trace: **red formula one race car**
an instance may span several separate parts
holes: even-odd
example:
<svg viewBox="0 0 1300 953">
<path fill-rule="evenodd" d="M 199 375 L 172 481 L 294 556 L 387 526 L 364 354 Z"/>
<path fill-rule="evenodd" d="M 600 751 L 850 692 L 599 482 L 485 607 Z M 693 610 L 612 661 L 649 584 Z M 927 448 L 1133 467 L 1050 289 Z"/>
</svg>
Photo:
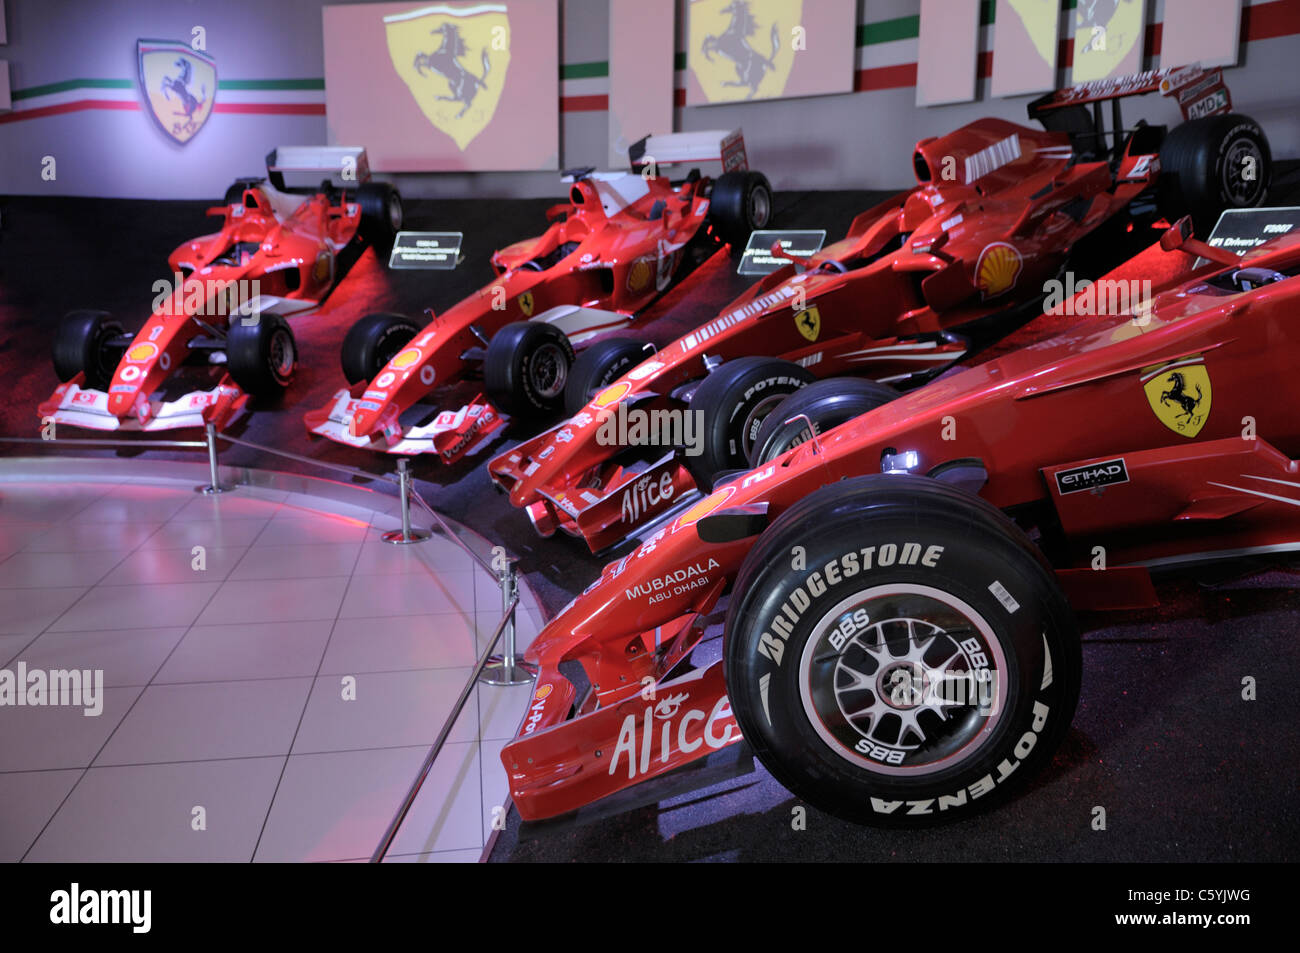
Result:
<svg viewBox="0 0 1300 953">
<path fill-rule="evenodd" d="M 1020 306 L 1037 309 L 1049 282 L 1058 279 L 1079 242 L 1108 222 L 1120 223 L 1131 207 L 1187 209 L 1212 221 L 1221 208 L 1260 206 L 1268 188 L 1270 157 L 1263 131 L 1247 117 L 1220 113 L 1185 123 L 1166 134 L 1164 127 L 1141 125 L 1109 150 L 1083 103 L 1113 99 L 1118 130 L 1119 97 L 1163 89 L 1169 94 L 1199 86 L 1218 110 L 1229 108 L 1219 73 L 1188 69 L 1062 91 L 1030 107 L 1054 133 L 987 118 L 917 145 L 912 159 L 918 186 L 856 217 L 845 239 L 772 274 L 729 306 L 719 317 L 633 367 L 607 387 L 600 387 L 638 356 L 636 341 L 605 341 L 593 347 L 569 384 L 585 407 L 573 419 L 491 460 L 488 471 L 544 537 L 563 529 L 599 552 L 686 505 L 720 473 L 748 465 L 763 417 L 785 396 L 816 378 L 855 373 L 886 384 L 917 383 L 963 356 L 968 344 L 950 331 Z M 692 423 L 693 447 L 662 440 L 637 441 L 631 415 L 670 422 L 684 435 Z M 843 403 L 841 421 L 897 395 L 890 387 L 864 387 Z"/>
<path fill-rule="evenodd" d="M 1073 715 L 1080 686 L 1080 641 L 1072 609 L 1129 608 L 1155 604 L 1151 570 L 1243 554 L 1300 549 L 1300 236 L 1277 238 L 1240 258 L 1190 238 L 1190 219 L 1097 285 L 1151 281 L 1151 298 L 1060 328 L 1061 319 L 1040 317 L 1044 331 L 1027 346 L 933 382 L 723 482 L 716 491 L 622 558 L 546 627 L 526 653 L 540 668 L 534 703 L 517 736 L 502 752 L 514 801 L 525 820 L 552 817 L 663 773 L 744 738 L 773 775 L 799 797 L 846 818 L 892 826 L 956 819 L 998 800 L 1049 762 Z M 846 380 L 823 381 L 787 399 L 773 414 L 805 432 Z M 706 619 L 730 585 L 721 659 L 710 667 L 683 673 Z M 560 663 L 580 661 L 593 689 L 584 701 L 559 669 Z"/>
<path fill-rule="evenodd" d="M 297 348 L 285 316 L 303 314 L 317 307 L 337 282 L 339 253 L 359 235 L 377 244 L 390 242 L 403 221 L 400 197 L 390 185 L 370 182 L 365 149 L 345 147 L 279 147 L 267 156 L 268 179 L 239 180 L 226 191 L 225 204 L 207 211 L 223 219 L 221 231 L 182 244 L 167 259 L 175 278 L 154 283 L 153 312 L 136 334 L 127 333 L 106 311 L 74 310 L 61 319 L 54 344 L 54 368 L 63 382 L 39 409 L 42 420 L 99 430 L 165 430 L 213 423 L 220 430 L 244 409 L 250 396 L 274 397 L 288 385 L 296 364 Z M 315 177 L 312 187 L 286 186 L 285 174 Z M 342 180 L 341 188 L 319 178 L 321 174 Z"/>
<path fill-rule="evenodd" d="M 448 464 L 477 449 L 502 423 L 502 412 L 519 416 L 561 408 L 576 349 L 599 334 L 631 325 L 642 310 L 694 265 L 727 242 L 744 244 L 751 230 L 768 224 L 773 198 L 766 177 L 748 169 L 742 134 L 737 130 L 652 136 L 632 147 L 632 172 L 598 173 L 590 169 L 565 174 L 572 183 L 568 200 L 547 212 L 553 223 L 546 232 L 498 251 L 491 260 L 497 277 L 488 285 L 422 326 L 410 318 L 393 314 L 368 314 L 351 329 L 343 345 L 342 365 L 351 388 L 338 391 L 327 406 L 304 415 L 309 431 L 348 445 L 399 454 L 436 453 Z M 481 371 L 486 395 L 455 411 L 423 403 L 439 388 Z M 693 171 L 680 183 L 656 174 L 659 166 L 719 160 L 725 172 L 715 181 Z"/>
</svg>

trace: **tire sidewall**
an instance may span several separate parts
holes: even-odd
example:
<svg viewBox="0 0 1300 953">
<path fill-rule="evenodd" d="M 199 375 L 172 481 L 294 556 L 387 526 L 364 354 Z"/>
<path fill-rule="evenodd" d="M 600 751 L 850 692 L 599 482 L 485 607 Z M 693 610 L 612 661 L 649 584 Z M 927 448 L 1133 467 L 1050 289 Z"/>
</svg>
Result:
<svg viewBox="0 0 1300 953">
<path fill-rule="evenodd" d="M 1269 185 L 1268 167 L 1270 163 L 1269 151 L 1258 124 L 1246 117 L 1235 117 L 1238 121 L 1222 135 L 1211 158 L 1210 183 L 1214 191 L 1206 198 L 1220 208 L 1235 208 L 1258 207 L 1265 201 Z M 1243 139 L 1251 141 L 1259 158 L 1259 166 L 1256 170 L 1258 190 L 1252 201 L 1245 205 L 1237 205 L 1227 193 L 1226 180 L 1228 159 L 1236 143 Z"/>
<path fill-rule="evenodd" d="M 865 522 L 851 505 L 819 519 L 817 532 L 797 537 L 805 552 L 806 570 L 793 571 L 787 545 L 770 546 L 728 613 L 725 651 L 728 689 L 742 732 L 778 780 L 819 807 L 852 819 L 882 826 L 915 826 L 955 819 L 1000 801 L 1022 779 L 1036 773 L 1051 756 L 1072 717 L 1077 686 L 1072 688 L 1069 673 L 1078 667 L 1067 656 L 1070 644 L 1068 608 L 1023 573 L 1033 562 L 1010 537 L 973 533 L 959 520 L 926 520 L 902 512 Z M 804 708 L 798 671 L 805 648 L 825 613 L 850 595 L 879 587 L 922 586 L 940 590 L 973 608 L 993 632 L 1005 658 L 1006 691 L 1000 716 L 984 742 L 971 754 L 930 774 L 902 776 L 871 772 L 834 751 L 813 726 Z M 796 591 L 809 600 L 778 653 L 763 641 Z M 863 547 L 874 547 L 876 553 L 892 543 L 899 558 L 892 565 L 865 570 Z M 988 587 L 999 583 L 1015 605 L 1014 612 Z M 859 570 L 849 577 L 845 557 L 857 552 Z M 915 544 L 915 562 L 900 566 L 907 544 Z M 837 565 L 840 579 L 832 585 L 826 566 Z M 817 651 L 831 651 L 824 632 Z M 1049 654 L 1053 670 L 1052 679 L 1044 679 Z M 761 685 L 766 678 L 766 709 Z M 923 563 L 935 551 L 931 567 Z"/>
<path fill-rule="evenodd" d="M 721 428 L 720 434 L 715 430 L 717 442 L 715 446 L 725 454 L 725 462 L 728 468 L 748 466 L 746 447 L 753 444 L 766 417 L 748 419 L 762 404 L 775 398 L 783 398 L 805 386 L 806 382 L 788 371 L 766 371 L 760 374 L 756 371 L 744 377 L 744 387 L 736 387 L 728 394 L 732 399 L 717 408 L 714 425 Z M 771 405 L 772 411 L 779 405 L 779 401 Z"/>
</svg>

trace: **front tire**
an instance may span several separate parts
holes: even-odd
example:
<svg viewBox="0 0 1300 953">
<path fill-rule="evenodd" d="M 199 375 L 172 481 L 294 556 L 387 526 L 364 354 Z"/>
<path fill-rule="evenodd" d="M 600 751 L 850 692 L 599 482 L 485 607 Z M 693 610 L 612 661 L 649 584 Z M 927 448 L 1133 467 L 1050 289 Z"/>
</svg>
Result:
<svg viewBox="0 0 1300 953">
<path fill-rule="evenodd" d="M 1015 523 L 984 501 L 927 477 L 873 474 L 824 487 L 783 514 L 750 551 L 736 581 L 726 620 L 724 660 L 729 697 L 743 735 L 772 774 L 795 794 L 829 813 L 875 826 L 912 827 L 954 821 L 995 804 L 1047 765 L 1068 729 L 1078 698 L 1081 657 L 1076 623 L 1046 561 Z M 791 568 L 795 546 L 802 547 L 802 569 Z"/>
<path fill-rule="evenodd" d="M 525 416 L 556 411 L 563 408 L 565 389 L 574 360 L 574 352 L 568 336 L 552 325 L 541 322 L 524 321 L 512 323 L 499 330 L 489 343 L 483 367 L 485 392 L 497 408 L 514 416 Z"/>
<path fill-rule="evenodd" d="M 261 314 L 256 316 L 256 321 L 245 324 L 243 318 L 237 317 L 232 321 L 227 334 L 226 345 L 227 367 L 231 376 L 242 389 L 257 398 L 274 398 L 280 396 L 289 385 L 297 365 L 297 352 L 296 342 L 287 321 L 278 314 Z"/>
<path fill-rule="evenodd" d="M 814 380 L 813 375 L 801 366 L 775 358 L 748 356 L 723 363 L 705 378 L 690 399 L 689 410 L 702 424 L 699 456 L 687 456 L 686 461 L 702 490 L 711 487 L 717 475 L 725 471 L 747 468 L 749 456 L 766 416 L 786 397 Z"/>
<path fill-rule="evenodd" d="M 596 342 L 577 356 L 565 388 L 565 413 L 570 417 L 580 412 L 595 395 L 648 357 L 651 352 L 650 346 L 642 341 L 624 338 L 615 338 Z"/>
<path fill-rule="evenodd" d="M 63 316 L 57 328 L 53 348 L 53 362 L 60 381 L 72 380 L 78 373 L 85 373 L 85 386 L 90 389 L 107 391 L 124 350 L 112 343 L 124 334 L 122 326 L 112 320 L 109 312 L 94 310 L 74 310 Z"/>
<path fill-rule="evenodd" d="M 814 382 L 785 398 L 765 419 L 751 448 L 750 466 L 757 467 L 774 459 L 789 450 L 828 430 L 898 398 L 898 392 L 887 385 L 864 378 L 832 378 Z"/>
<path fill-rule="evenodd" d="M 416 336 L 421 328 L 411 319 L 403 315 L 390 313 L 373 313 L 363 317 L 352 326 L 345 337 L 340 354 L 343 373 L 349 384 L 372 380 L 397 353 Z"/>
</svg>

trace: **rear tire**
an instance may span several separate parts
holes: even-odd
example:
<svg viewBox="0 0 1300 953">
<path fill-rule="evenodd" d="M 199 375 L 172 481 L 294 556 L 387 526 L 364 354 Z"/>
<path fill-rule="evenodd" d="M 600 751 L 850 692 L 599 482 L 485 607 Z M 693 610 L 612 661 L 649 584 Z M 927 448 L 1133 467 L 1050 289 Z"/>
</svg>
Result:
<svg viewBox="0 0 1300 953">
<path fill-rule="evenodd" d="M 687 456 L 686 462 L 701 489 L 710 490 L 718 474 L 726 471 L 747 468 L 749 454 L 765 418 L 784 398 L 814 380 L 813 375 L 801 366 L 775 358 L 749 356 L 725 362 L 710 373 L 693 393 L 689 405 L 689 413 L 699 413 L 702 422 L 701 451 L 698 456 Z"/>
<path fill-rule="evenodd" d="M 763 174 L 755 171 L 735 171 L 722 174 L 712 185 L 708 218 L 723 239 L 737 248 L 744 248 L 752 231 L 766 227 L 771 223 L 773 202 L 771 185 Z"/>
<path fill-rule="evenodd" d="M 837 816 L 878 826 L 917 827 L 957 820 L 999 802 L 1049 763 L 1070 724 L 1078 698 L 1081 662 L 1077 625 L 1046 561 L 1021 530 L 997 509 L 978 498 L 922 476 L 876 474 L 825 486 L 781 515 L 750 550 L 735 583 L 726 621 L 724 660 L 727 689 L 741 732 L 773 775 L 799 797 Z M 791 569 L 790 551 L 802 546 L 806 569 Z"/>
<path fill-rule="evenodd" d="M 552 325 L 541 322 L 524 321 L 512 323 L 499 330 L 489 343 L 483 367 L 485 391 L 495 407 L 514 416 L 528 416 L 560 410 L 564 405 L 565 388 L 575 359 L 572 346 L 566 335 Z"/>
<path fill-rule="evenodd" d="M 420 328 L 410 317 L 391 313 L 373 313 L 363 317 L 352 326 L 345 337 L 341 351 L 341 364 L 344 375 L 349 384 L 373 380 L 390 360 L 419 332 Z"/>
<path fill-rule="evenodd" d="M 764 421 L 752 446 L 750 465 L 756 468 L 817 435 L 898 398 L 899 393 L 887 385 L 865 378 L 832 378 L 815 382 L 785 398 Z M 785 423 L 800 415 L 807 417 L 813 428 L 811 433 L 803 420 Z"/>
<path fill-rule="evenodd" d="M 577 356 L 565 388 L 565 414 L 572 416 L 580 412 L 596 394 L 650 356 L 650 347 L 644 342 L 632 339 L 618 338 L 597 341 Z"/>
<path fill-rule="evenodd" d="M 243 195 L 247 188 L 254 187 L 265 180 L 258 178 L 237 179 L 226 191 L 224 198 L 224 204 L 228 206 L 242 203 Z"/>
<path fill-rule="evenodd" d="M 1266 200 L 1271 178 L 1271 152 L 1262 128 L 1247 116 L 1229 113 L 1185 122 L 1170 131 L 1160 149 L 1161 170 L 1158 178 L 1157 197 L 1161 213 L 1172 222 L 1185 214 L 1191 214 L 1198 234 L 1208 235 L 1223 209 L 1258 207 Z M 1254 179 L 1246 179 L 1248 165 L 1253 167 Z"/>
<path fill-rule="evenodd" d="M 53 363 L 60 381 L 72 380 L 78 373 L 84 373 L 86 388 L 107 391 L 123 352 L 122 348 L 110 343 L 124 334 L 122 326 L 111 320 L 110 312 L 94 310 L 73 310 L 62 317 L 57 328 L 53 348 Z"/>
<path fill-rule="evenodd" d="M 365 239 L 379 248 L 389 248 L 403 225 L 403 212 L 400 195 L 394 187 L 386 183 L 367 182 L 360 185 L 357 190 L 357 200 L 361 210 L 360 232 Z"/>
<path fill-rule="evenodd" d="M 240 317 L 231 322 L 226 339 L 227 368 L 231 376 L 240 387 L 251 395 L 261 398 L 273 398 L 281 395 L 290 383 L 297 364 L 297 349 L 295 340 L 287 321 L 278 314 L 259 314 L 255 323 L 245 324 Z"/>
</svg>

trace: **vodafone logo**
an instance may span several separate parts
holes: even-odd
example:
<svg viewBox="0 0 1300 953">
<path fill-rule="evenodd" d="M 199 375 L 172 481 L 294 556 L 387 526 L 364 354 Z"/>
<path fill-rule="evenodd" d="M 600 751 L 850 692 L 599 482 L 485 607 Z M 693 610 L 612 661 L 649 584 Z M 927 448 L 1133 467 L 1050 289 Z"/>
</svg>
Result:
<svg viewBox="0 0 1300 953">
<path fill-rule="evenodd" d="M 383 372 L 375 381 L 375 386 L 378 388 L 386 388 L 392 384 L 395 380 L 395 375 L 391 372 Z"/>
<path fill-rule="evenodd" d="M 142 376 L 142 372 L 141 368 L 132 364 L 129 364 L 121 368 L 118 376 L 121 381 L 126 382 L 133 382 Z"/>
</svg>

